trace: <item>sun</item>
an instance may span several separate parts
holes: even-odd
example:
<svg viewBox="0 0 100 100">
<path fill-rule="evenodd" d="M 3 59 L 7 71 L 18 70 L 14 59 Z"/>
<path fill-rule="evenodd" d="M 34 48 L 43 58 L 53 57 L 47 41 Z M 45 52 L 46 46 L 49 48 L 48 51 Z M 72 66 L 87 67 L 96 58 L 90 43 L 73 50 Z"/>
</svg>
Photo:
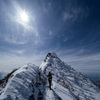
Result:
<svg viewBox="0 0 100 100">
<path fill-rule="evenodd" d="M 31 22 L 29 22 L 33 19 L 31 19 L 31 15 L 29 11 L 24 10 L 20 9 L 18 9 L 17 14 L 16 12 L 15 19 L 14 20 L 19 24 L 23 26 L 24 28 L 29 30 L 29 29 L 33 28 L 31 26 Z"/>
<path fill-rule="evenodd" d="M 25 23 L 29 22 L 29 18 L 28 14 L 24 11 L 22 12 L 20 12 L 19 16 L 20 14 L 20 19 Z"/>
</svg>

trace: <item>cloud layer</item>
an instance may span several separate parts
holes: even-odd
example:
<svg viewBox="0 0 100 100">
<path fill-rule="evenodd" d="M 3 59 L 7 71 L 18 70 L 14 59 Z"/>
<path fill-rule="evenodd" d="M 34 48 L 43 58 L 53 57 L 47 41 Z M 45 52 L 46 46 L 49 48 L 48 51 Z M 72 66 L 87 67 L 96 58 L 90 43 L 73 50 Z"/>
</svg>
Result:
<svg viewBox="0 0 100 100">
<path fill-rule="evenodd" d="M 0 7 L 0 60 L 1 70 L 4 70 L 9 71 L 13 69 L 14 67 L 21 66 L 29 62 L 36 63 L 34 64 L 40 65 L 47 53 L 51 51 L 55 51 L 59 57 L 69 64 L 70 64 L 76 69 L 80 71 L 84 71 L 90 72 L 94 70 L 98 72 L 100 59 L 100 20 L 99 22 L 100 15 L 98 15 L 99 11 L 99 1 L 97 0 L 98 1 L 91 0 L 91 2 L 87 2 L 87 0 L 81 1 L 81 2 L 77 0 L 73 1 L 74 0 L 54 0 L 56 1 L 50 0 L 52 1 L 44 0 L 39 1 L 37 0 L 20 0 L 10 0 L 9 2 L 5 0 L 1 0 Z M 28 24 L 21 22 L 20 18 L 19 17 L 19 13 L 23 11 L 26 11 L 28 14 L 30 19 Z"/>
</svg>

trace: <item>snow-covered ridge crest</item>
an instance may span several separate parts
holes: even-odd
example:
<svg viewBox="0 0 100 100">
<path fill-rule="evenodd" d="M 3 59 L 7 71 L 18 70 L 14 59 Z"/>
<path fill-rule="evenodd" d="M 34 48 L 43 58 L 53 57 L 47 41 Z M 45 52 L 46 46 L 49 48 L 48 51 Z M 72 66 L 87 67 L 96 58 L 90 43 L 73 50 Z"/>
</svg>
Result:
<svg viewBox="0 0 100 100">
<path fill-rule="evenodd" d="M 30 97 L 34 96 L 34 99 L 32 100 L 38 100 L 38 92 L 41 91 L 43 95 L 43 100 L 81 100 L 100 100 L 100 89 L 95 86 L 91 81 L 82 74 L 76 71 L 70 66 L 62 61 L 54 52 L 52 53 L 48 53 L 41 65 L 38 67 L 35 65 L 30 63 L 21 67 L 8 75 L 9 76 L 6 85 L 5 83 L 5 87 L 2 87 L 0 84 L 0 100 L 31 100 Z M 52 90 L 49 89 L 48 86 L 47 76 L 50 71 L 52 74 L 53 79 L 52 84 Z"/>
<path fill-rule="evenodd" d="M 51 53 L 48 53 L 46 57 L 40 66 L 40 70 L 41 69 L 43 73 L 47 75 L 49 71 L 50 72 L 53 74 L 53 81 L 63 86 L 63 87 L 68 89 L 74 96 L 74 98 L 75 96 L 77 100 L 100 100 L 100 91 L 89 79 L 79 72 L 75 71 L 72 67 L 66 64 L 62 61 L 59 59 L 56 54 L 53 54 L 56 55 L 56 57 L 51 55 L 54 55 Z"/>
<path fill-rule="evenodd" d="M 46 68 L 46 67 L 50 67 L 50 66 L 55 67 L 55 66 L 59 68 L 63 68 L 64 67 L 70 70 L 71 69 L 73 69 L 74 71 L 74 69 L 70 67 L 70 66 L 66 64 L 62 61 L 60 59 L 56 54 L 55 52 L 50 52 L 52 53 L 49 52 L 46 56 L 44 60 L 40 66 L 39 68 L 44 72 Z M 54 64 L 55 64 L 56 65 L 54 65 Z M 57 65 L 59 66 L 56 66 Z M 52 65 L 53 65 L 53 66 L 52 66 Z"/>
<path fill-rule="evenodd" d="M 0 98 L 0 100 L 28 100 L 30 95 L 32 94 L 33 88 L 33 84 L 34 86 L 34 90 L 36 94 L 38 91 L 37 87 L 36 89 L 37 76 L 39 71 L 37 66 L 33 64 L 28 64 L 26 65 L 25 65 L 21 67 L 13 73 L 12 77 L 10 77 L 5 87 L 5 88 L 0 87 L 2 88 L 0 92 L 1 93 Z M 35 94 L 34 98 L 37 98 Z M 40 87 L 43 88 L 43 86 Z"/>
</svg>

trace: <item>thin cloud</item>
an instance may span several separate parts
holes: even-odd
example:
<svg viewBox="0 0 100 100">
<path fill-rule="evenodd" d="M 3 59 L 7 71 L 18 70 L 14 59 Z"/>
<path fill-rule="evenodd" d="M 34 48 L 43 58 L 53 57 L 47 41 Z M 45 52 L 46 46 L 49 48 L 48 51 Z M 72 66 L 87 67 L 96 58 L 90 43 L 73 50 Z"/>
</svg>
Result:
<svg viewBox="0 0 100 100">
<path fill-rule="evenodd" d="M 62 19 L 64 22 L 69 21 L 76 21 L 78 19 L 79 20 L 83 18 L 86 18 L 88 16 L 89 12 L 88 8 L 83 8 L 81 7 L 77 8 L 70 6 L 66 8 L 66 9 L 62 14 Z"/>
<path fill-rule="evenodd" d="M 100 70 L 100 65 L 99 67 L 100 63 L 100 53 L 89 54 L 85 55 L 81 53 L 86 52 L 83 50 L 79 50 L 76 52 L 73 50 L 75 49 L 71 50 L 71 53 L 69 49 L 69 51 L 63 51 L 64 53 L 63 55 L 62 52 L 58 52 L 59 56 L 61 56 L 62 60 L 68 64 L 72 65 L 72 67 L 79 71 L 84 72 L 85 72 L 85 71 L 89 73 L 89 72 L 93 72 L 94 70 L 92 69 L 95 69 L 95 72 L 99 72 L 97 71 Z"/>
<path fill-rule="evenodd" d="M 100 61 L 100 54 L 92 54 L 94 55 L 81 56 L 76 56 L 74 55 L 70 57 L 71 56 L 68 56 L 68 60 L 66 55 L 65 59 L 64 57 L 65 60 L 66 58 L 68 63 L 69 62 L 82 62 L 80 63 L 85 62 L 89 62 L 96 61 Z"/>
<path fill-rule="evenodd" d="M 51 37 L 53 34 L 53 33 L 50 29 L 49 34 Z"/>
<path fill-rule="evenodd" d="M 20 55 L 24 54 L 25 50 L 10 50 L 10 52 L 16 54 L 20 54 Z"/>
<path fill-rule="evenodd" d="M 73 34 L 72 36 L 68 36 L 63 39 L 63 42 L 69 41 L 68 40 L 73 38 Z"/>
<path fill-rule="evenodd" d="M 13 70 L 15 68 L 16 68 L 20 67 L 29 63 L 35 64 L 39 66 L 40 66 L 40 65 L 44 59 L 46 55 L 48 52 L 49 51 L 44 51 L 42 52 L 38 53 L 40 54 L 35 53 L 37 54 L 34 53 L 30 55 L 32 56 L 27 57 L 29 56 L 20 56 L 20 57 L 16 55 L 10 54 L 5 55 L 7 54 L 0 54 L 0 66 L 1 64 L 0 70 L 2 71 L 9 72 Z M 16 52 L 21 52 L 19 51 L 13 51 Z"/>
<path fill-rule="evenodd" d="M 43 1 L 42 4 L 43 2 L 43 11 L 48 14 L 50 15 L 53 11 L 53 6 L 52 2 L 47 2 Z"/>
<path fill-rule="evenodd" d="M 27 40 L 20 40 L 16 37 L 12 37 L 4 36 L 4 40 L 9 43 L 14 44 L 26 44 Z"/>
<path fill-rule="evenodd" d="M 66 21 L 72 19 L 74 16 L 66 12 L 64 12 L 63 15 L 63 21 Z"/>
</svg>

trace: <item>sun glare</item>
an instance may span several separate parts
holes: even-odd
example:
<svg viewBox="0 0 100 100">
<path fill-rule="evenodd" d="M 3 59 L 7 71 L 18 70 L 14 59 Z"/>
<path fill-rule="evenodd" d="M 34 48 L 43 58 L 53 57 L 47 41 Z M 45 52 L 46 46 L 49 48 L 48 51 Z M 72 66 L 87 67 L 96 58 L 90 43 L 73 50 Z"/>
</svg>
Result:
<svg viewBox="0 0 100 100">
<path fill-rule="evenodd" d="M 20 17 L 23 22 L 27 23 L 29 20 L 29 18 L 26 12 L 24 11 L 20 13 Z"/>
<path fill-rule="evenodd" d="M 25 28 L 29 30 L 30 29 L 31 29 L 30 23 L 32 22 L 30 22 L 31 18 L 30 13 L 27 11 L 21 9 L 19 10 L 18 11 L 18 12 L 15 18 L 15 21 L 20 24 Z"/>
</svg>

